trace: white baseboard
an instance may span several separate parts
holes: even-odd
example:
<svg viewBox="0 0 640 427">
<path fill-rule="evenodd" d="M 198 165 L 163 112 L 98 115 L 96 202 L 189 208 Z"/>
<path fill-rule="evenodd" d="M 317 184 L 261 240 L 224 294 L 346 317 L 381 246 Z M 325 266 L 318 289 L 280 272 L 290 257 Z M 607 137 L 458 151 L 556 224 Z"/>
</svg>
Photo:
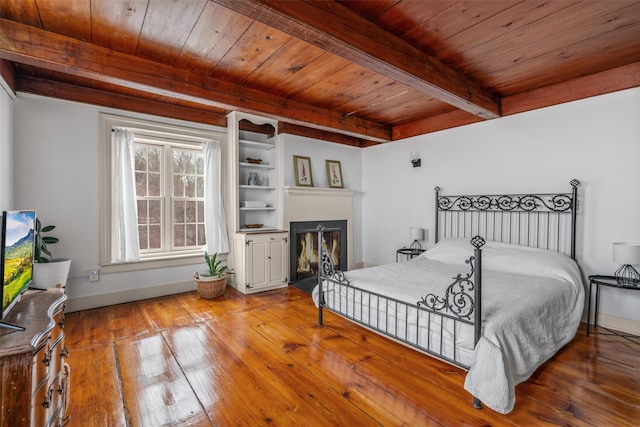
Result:
<svg viewBox="0 0 640 427">
<path fill-rule="evenodd" d="M 366 264 L 363 262 L 353 263 L 349 268 L 349 270 L 355 270 L 365 268 Z"/>
<path fill-rule="evenodd" d="M 598 317 L 598 325 L 600 326 L 629 334 L 640 336 L 640 321 L 610 315 L 604 313 L 600 313 Z"/>
<path fill-rule="evenodd" d="M 195 290 L 195 284 L 193 280 L 180 282 L 118 292 L 67 299 L 66 303 L 65 312 L 72 312 L 102 307 L 157 297 L 192 291 Z"/>
<path fill-rule="evenodd" d="M 358 268 L 368 268 L 377 266 L 377 264 L 374 264 L 366 262 L 362 262 L 357 264 L 358 266 Z"/>
</svg>

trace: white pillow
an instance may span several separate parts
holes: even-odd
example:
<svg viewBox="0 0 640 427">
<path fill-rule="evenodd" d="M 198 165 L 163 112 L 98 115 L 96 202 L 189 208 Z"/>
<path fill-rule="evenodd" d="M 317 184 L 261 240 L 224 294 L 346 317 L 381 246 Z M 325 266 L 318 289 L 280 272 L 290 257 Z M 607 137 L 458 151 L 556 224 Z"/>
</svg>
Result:
<svg viewBox="0 0 640 427">
<path fill-rule="evenodd" d="M 460 263 L 472 256 L 474 249 L 470 243 L 470 239 L 466 238 L 449 238 L 441 240 L 432 248 L 424 252 L 421 256 L 422 257 L 432 260 L 447 263 Z"/>
<path fill-rule="evenodd" d="M 482 270 L 492 270 L 530 276 L 548 277 L 576 282 L 581 282 L 581 275 L 575 261 L 565 255 L 558 252 L 518 245 L 487 240 L 482 249 Z M 470 243 L 470 239 L 464 238 L 443 239 L 431 249 L 422 254 L 425 258 L 440 262 L 460 264 L 474 254 L 474 248 Z"/>
</svg>

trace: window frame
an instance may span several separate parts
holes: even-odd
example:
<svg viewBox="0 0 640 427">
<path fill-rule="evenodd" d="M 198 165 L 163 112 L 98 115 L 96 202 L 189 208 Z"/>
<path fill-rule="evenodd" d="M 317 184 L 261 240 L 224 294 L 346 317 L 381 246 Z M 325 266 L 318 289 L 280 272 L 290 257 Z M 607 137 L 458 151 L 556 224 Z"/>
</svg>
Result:
<svg viewBox="0 0 640 427">
<path fill-rule="evenodd" d="M 175 223 L 175 200 L 202 202 L 202 209 L 204 209 L 204 194 L 201 198 L 197 196 L 197 182 L 196 186 L 196 196 L 192 197 L 186 196 L 177 196 L 173 193 L 174 187 L 173 153 L 177 150 L 199 154 L 205 159 L 202 144 L 191 144 L 164 138 L 152 137 L 144 135 L 135 135 L 134 144 L 151 147 L 159 147 L 161 152 L 160 168 L 161 180 L 161 193 L 157 196 L 142 196 L 141 200 L 159 200 L 161 207 L 162 244 L 160 249 L 140 249 L 142 259 L 154 259 L 171 257 L 175 255 L 186 255 L 190 253 L 201 255 L 204 244 L 187 249 L 176 248 L 175 237 L 173 230 Z M 196 219 L 196 224 L 200 222 Z"/>
<path fill-rule="evenodd" d="M 113 170 L 112 155 L 113 151 L 112 140 L 112 129 L 118 127 L 127 128 L 135 131 L 137 138 L 141 140 L 147 137 L 153 140 L 164 140 L 182 148 L 201 150 L 204 142 L 209 141 L 217 141 L 221 143 L 222 159 L 226 158 L 225 143 L 227 136 L 224 132 L 170 124 L 159 123 L 148 120 L 132 118 L 101 113 L 100 118 L 101 134 L 99 152 L 100 197 L 99 216 L 99 259 L 101 271 L 105 273 L 112 273 L 195 264 L 203 262 L 202 249 L 194 249 L 183 251 L 144 254 L 139 261 L 131 262 L 113 262 L 112 241 L 112 176 Z M 223 182 L 221 187 L 223 202 L 228 207 L 225 163 L 224 159 L 221 163 L 221 175 Z M 167 170 L 166 179 L 171 179 L 171 172 Z M 169 237 L 173 245 L 173 236 Z M 166 214 L 167 206 L 162 214 Z M 167 208 L 172 209 L 172 205 Z"/>
</svg>

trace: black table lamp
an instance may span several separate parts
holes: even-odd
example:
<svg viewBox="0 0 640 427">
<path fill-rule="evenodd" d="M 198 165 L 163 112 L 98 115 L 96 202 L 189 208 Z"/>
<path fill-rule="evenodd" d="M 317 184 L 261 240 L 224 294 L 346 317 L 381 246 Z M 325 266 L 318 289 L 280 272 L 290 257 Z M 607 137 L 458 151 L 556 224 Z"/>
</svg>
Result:
<svg viewBox="0 0 640 427">
<path fill-rule="evenodd" d="M 410 246 L 410 248 L 415 250 L 422 249 L 422 247 L 419 241 L 424 240 L 424 230 L 423 228 L 411 227 L 410 230 L 410 237 L 413 241 Z"/>
<path fill-rule="evenodd" d="M 613 261 L 622 265 L 614 274 L 619 284 L 626 286 L 640 286 L 640 275 L 636 269 L 631 265 L 640 265 L 640 243 L 617 242 L 613 244 Z"/>
</svg>

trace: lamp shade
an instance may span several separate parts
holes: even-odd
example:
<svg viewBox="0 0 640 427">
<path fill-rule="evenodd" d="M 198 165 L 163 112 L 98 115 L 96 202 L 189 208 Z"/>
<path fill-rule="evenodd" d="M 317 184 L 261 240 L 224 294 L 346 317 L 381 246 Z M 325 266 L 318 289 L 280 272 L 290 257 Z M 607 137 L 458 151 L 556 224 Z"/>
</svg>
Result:
<svg viewBox="0 0 640 427">
<path fill-rule="evenodd" d="M 613 261 L 619 264 L 634 265 L 640 264 L 640 243 L 617 242 L 613 244 Z"/>
<path fill-rule="evenodd" d="M 410 230 L 410 239 L 413 240 L 424 240 L 424 230 L 423 228 L 411 227 Z"/>
</svg>

